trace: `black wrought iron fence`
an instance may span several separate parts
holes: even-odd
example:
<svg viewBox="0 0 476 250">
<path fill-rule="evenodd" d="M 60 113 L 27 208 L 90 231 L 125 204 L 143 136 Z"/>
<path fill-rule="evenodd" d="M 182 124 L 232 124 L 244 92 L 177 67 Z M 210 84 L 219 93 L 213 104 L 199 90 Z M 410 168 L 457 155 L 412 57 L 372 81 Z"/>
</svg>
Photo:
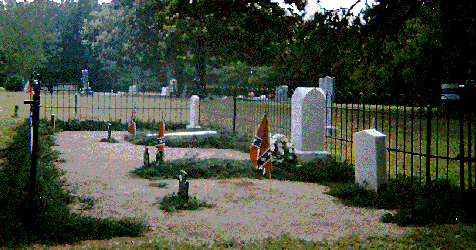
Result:
<svg viewBox="0 0 476 250">
<path fill-rule="evenodd" d="M 225 129 L 242 134 L 250 135 L 254 134 L 265 112 L 267 114 L 271 133 L 276 133 L 283 134 L 290 138 L 291 132 L 290 128 L 291 126 L 290 122 L 291 110 L 290 100 L 287 94 L 276 97 L 274 89 L 264 88 L 254 88 L 244 87 L 226 86 L 218 87 L 207 87 L 207 96 L 200 101 L 200 123 L 208 122 L 219 126 Z"/>
<path fill-rule="evenodd" d="M 131 117 L 134 106 L 136 107 L 136 116 L 138 120 L 145 121 L 158 121 L 162 119 L 167 122 L 181 123 L 187 124 L 189 120 L 189 98 L 166 95 L 156 92 L 135 92 L 131 93 L 123 92 L 92 92 L 82 93 L 78 91 L 76 86 L 62 85 L 51 90 L 45 88 L 42 92 L 42 115 L 49 118 L 51 114 L 55 114 L 57 119 L 66 120 L 76 119 L 81 120 L 116 121 L 127 122 Z"/>
<path fill-rule="evenodd" d="M 336 91 L 333 106 L 327 108 L 331 115 L 330 120 L 331 125 L 337 128 L 336 134 L 326 135 L 326 147 L 332 154 L 345 161 L 352 162 L 353 149 L 352 144 L 353 134 L 362 130 L 374 128 L 386 135 L 388 177 L 407 176 L 411 181 L 426 182 L 440 178 L 449 180 L 455 184 L 459 184 L 462 189 L 472 189 L 474 181 L 474 168 L 473 163 L 476 158 L 476 129 L 474 125 L 475 115 L 469 111 L 463 100 L 459 105 L 440 105 L 436 107 L 422 103 L 420 96 L 408 96 L 396 94 L 352 93 L 344 93 Z"/>
</svg>

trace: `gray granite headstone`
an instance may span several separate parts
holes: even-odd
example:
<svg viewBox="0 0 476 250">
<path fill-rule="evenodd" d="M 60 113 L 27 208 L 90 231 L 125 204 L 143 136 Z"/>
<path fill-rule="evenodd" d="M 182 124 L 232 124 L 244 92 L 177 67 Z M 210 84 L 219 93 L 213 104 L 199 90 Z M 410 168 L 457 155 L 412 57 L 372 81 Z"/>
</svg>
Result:
<svg viewBox="0 0 476 250">
<path fill-rule="evenodd" d="M 277 87 L 275 92 L 276 100 L 279 101 L 283 101 L 288 99 L 288 86 L 286 85 L 282 85 Z"/>
</svg>

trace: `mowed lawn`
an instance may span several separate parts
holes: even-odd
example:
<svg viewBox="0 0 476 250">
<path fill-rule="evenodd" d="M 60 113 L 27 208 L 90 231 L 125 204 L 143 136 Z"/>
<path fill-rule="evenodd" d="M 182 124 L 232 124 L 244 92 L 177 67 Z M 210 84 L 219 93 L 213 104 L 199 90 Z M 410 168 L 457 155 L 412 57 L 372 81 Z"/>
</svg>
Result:
<svg viewBox="0 0 476 250">
<path fill-rule="evenodd" d="M 29 118 L 29 114 L 30 106 L 24 104 L 24 100 L 29 100 L 30 98 L 29 94 L 24 92 L 0 92 L 0 149 L 5 148 L 6 144 L 12 140 L 13 136 L 13 132 L 14 128 L 22 122 L 25 118 Z M 15 105 L 19 105 L 18 113 L 18 117 L 13 117 Z"/>
</svg>

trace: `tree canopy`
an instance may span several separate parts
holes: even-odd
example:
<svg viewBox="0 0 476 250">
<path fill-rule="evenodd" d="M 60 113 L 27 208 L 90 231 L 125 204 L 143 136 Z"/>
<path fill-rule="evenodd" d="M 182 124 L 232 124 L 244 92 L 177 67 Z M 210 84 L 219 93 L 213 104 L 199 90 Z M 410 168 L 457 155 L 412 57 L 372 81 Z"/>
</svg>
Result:
<svg viewBox="0 0 476 250">
<path fill-rule="evenodd" d="M 475 51 L 473 2 L 468 0 L 440 0 L 378 1 L 376 5 L 367 7 L 360 13 L 353 13 L 352 8 L 317 12 L 312 19 L 306 21 L 292 10 L 269 0 L 261 1 L 226 0 L 222 1 L 200 0 L 114 0 L 110 3 L 100 5 L 90 0 L 55 2 L 43 0 L 28 3 L 8 2 L 0 7 L 0 77 L 2 81 L 13 74 L 26 78 L 36 65 L 50 82 L 79 82 L 81 69 L 89 69 L 92 90 L 126 90 L 129 85 L 136 84 L 150 90 L 158 88 L 173 78 L 178 79 L 180 91 L 188 86 L 189 91 L 203 91 L 207 85 L 241 84 L 272 87 L 286 84 L 293 88 L 299 86 L 318 86 L 318 79 L 327 75 L 335 77 L 337 91 L 369 91 L 423 95 L 425 103 L 438 100 L 441 83 L 452 82 L 462 84 L 468 79 L 468 70 L 474 67 Z M 288 4 L 298 10 L 304 10 L 305 1 L 288 0 Z M 201 79 L 201 89 L 193 89 L 192 79 Z"/>
</svg>

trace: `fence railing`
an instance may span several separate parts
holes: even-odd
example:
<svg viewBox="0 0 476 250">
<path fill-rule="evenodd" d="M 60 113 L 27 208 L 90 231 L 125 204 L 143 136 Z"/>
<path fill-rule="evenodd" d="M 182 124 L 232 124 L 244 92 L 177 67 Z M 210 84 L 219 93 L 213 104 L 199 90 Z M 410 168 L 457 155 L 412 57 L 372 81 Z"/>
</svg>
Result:
<svg viewBox="0 0 476 250">
<path fill-rule="evenodd" d="M 57 119 L 66 120 L 76 119 L 81 120 L 116 121 L 127 122 L 131 117 L 134 106 L 136 107 L 136 115 L 138 120 L 147 121 L 158 121 L 162 119 L 167 122 L 181 123 L 185 124 L 188 122 L 189 110 L 189 98 L 163 96 L 158 93 L 148 92 L 139 92 L 132 94 L 121 92 L 92 92 L 85 94 L 80 94 L 75 90 L 62 89 L 51 92 L 47 91 L 42 92 L 42 114 L 43 118 L 48 117 L 52 114 L 56 115 Z"/>
<path fill-rule="evenodd" d="M 335 97 L 327 97 L 335 100 L 332 106 L 327 106 L 329 116 L 326 124 L 337 128 L 333 134 L 326 134 L 326 148 L 336 159 L 353 163 L 353 133 L 373 127 L 386 135 L 388 177 L 407 176 L 411 181 L 424 182 L 440 178 L 446 179 L 464 189 L 472 189 L 475 183 L 476 141 L 476 116 L 466 107 L 475 107 L 472 103 L 463 102 L 449 110 L 442 107 L 435 107 L 420 103 L 419 97 L 391 94 L 342 93 L 335 90 Z M 72 90 L 65 89 L 42 93 L 42 117 L 49 117 L 53 112 L 58 119 L 67 120 L 73 119 L 128 122 L 135 104 L 137 111 L 137 119 L 145 121 L 158 121 L 163 118 L 166 122 L 189 123 L 190 98 L 170 97 L 161 96 L 157 93 L 139 93 L 135 94 L 98 92 L 82 95 Z M 207 88 L 207 97 L 202 97 L 199 103 L 200 123 L 204 124 L 209 123 L 240 134 L 253 136 L 265 112 L 268 116 L 271 134 L 282 134 L 291 139 L 291 95 L 276 97 L 274 89 L 261 88 L 227 87 Z"/>
<path fill-rule="evenodd" d="M 371 95 L 375 98 L 387 99 L 384 103 L 400 103 L 400 105 L 374 104 L 369 104 L 368 99 L 362 97 L 362 93 L 355 94 L 349 93 L 345 95 L 337 91 L 336 98 L 338 102 L 327 108 L 332 113 L 331 122 L 332 126 L 337 127 L 336 135 L 326 135 L 326 148 L 335 156 L 345 161 L 352 162 L 352 138 L 353 134 L 364 129 L 369 129 L 375 125 L 375 129 L 386 135 L 387 163 L 389 177 L 395 178 L 399 175 L 406 176 L 412 181 L 422 182 L 426 183 L 431 180 L 442 178 L 467 189 L 472 189 L 475 180 L 473 163 L 476 159 L 476 129 L 474 125 L 474 115 L 455 105 L 449 110 L 442 106 L 434 107 L 427 105 L 414 105 L 419 96 L 408 97 L 401 95 L 393 95 L 364 94 Z"/>
<path fill-rule="evenodd" d="M 270 130 L 273 134 L 277 133 L 285 135 L 290 139 L 291 133 L 291 110 L 290 99 L 286 97 L 282 99 L 274 97 L 275 93 L 273 89 L 263 88 L 249 88 L 225 86 L 225 87 L 207 88 L 208 97 L 203 98 L 200 102 L 200 123 L 208 122 L 240 134 L 251 135 L 255 133 L 265 112 L 267 113 Z"/>
</svg>

